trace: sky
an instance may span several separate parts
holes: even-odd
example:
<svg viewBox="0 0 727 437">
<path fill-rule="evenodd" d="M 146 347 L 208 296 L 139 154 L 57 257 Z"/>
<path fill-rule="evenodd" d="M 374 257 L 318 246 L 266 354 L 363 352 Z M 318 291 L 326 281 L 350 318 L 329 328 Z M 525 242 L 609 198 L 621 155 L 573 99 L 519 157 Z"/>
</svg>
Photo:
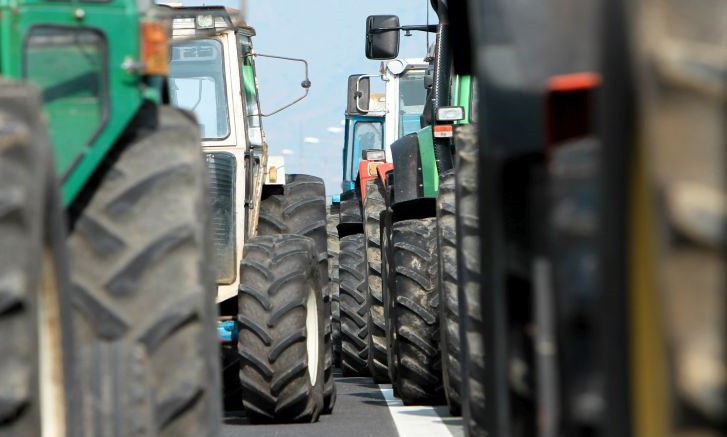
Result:
<svg viewBox="0 0 727 437">
<path fill-rule="evenodd" d="M 290 0 L 247 0 L 247 22 L 258 31 L 253 44 L 258 53 L 307 59 L 309 66 L 309 75 L 312 85 L 307 98 L 282 112 L 262 120 L 271 154 L 285 154 L 287 173 L 308 173 L 325 179 L 328 196 L 340 194 L 341 178 L 341 154 L 344 139 L 343 126 L 348 75 L 359 73 L 377 73 L 381 62 L 366 59 L 364 53 L 366 16 L 371 15 L 399 15 L 402 24 L 425 24 L 430 0 L 318 0 L 312 1 Z M 262 111 L 268 113 L 304 94 L 300 84 L 304 77 L 303 64 L 257 58 L 257 65 Z M 426 51 L 426 38 L 424 33 L 416 32 L 410 37 L 402 36 L 400 57 L 423 57 Z M 436 22 L 436 15 L 429 9 L 430 22 Z"/>
</svg>

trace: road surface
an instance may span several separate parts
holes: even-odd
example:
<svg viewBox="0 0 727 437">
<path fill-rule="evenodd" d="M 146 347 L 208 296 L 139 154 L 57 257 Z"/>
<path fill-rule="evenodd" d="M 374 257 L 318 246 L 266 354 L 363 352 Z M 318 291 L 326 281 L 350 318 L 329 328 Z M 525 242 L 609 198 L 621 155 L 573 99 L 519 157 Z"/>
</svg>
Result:
<svg viewBox="0 0 727 437">
<path fill-rule="evenodd" d="M 333 415 L 321 416 L 320 422 L 313 424 L 275 425 L 250 425 L 240 413 L 226 413 L 222 433 L 222 437 L 245 437 L 249 436 L 264 437 L 397 437 L 463 437 L 462 418 L 448 416 L 448 407 L 403 406 L 400 400 L 394 397 L 390 385 L 376 385 L 368 378 L 345 378 L 338 376 L 336 381 L 338 396 Z"/>
</svg>

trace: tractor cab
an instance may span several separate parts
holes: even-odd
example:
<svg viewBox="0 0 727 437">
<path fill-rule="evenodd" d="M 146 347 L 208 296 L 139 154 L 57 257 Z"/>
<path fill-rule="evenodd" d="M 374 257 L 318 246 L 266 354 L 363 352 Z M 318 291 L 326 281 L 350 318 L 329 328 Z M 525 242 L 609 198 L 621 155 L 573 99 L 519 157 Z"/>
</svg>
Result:
<svg viewBox="0 0 727 437">
<path fill-rule="evenodd" d="M 426 79 L 429 65 L 424 58 L 413 58 L 401 59 L 397 58 L 383 65 L 379 74 L 349 76 L 348 85 L 348 101 L 346 115 L 345 143 L 343 153 L 343 167 L 342 192 L 357 189 L 356 181 L 359 181 L 359 191 L 365 191 L 365 182 L 377 175 L 375 167 L 361 177 L 361 168 L 368 167 L 368 162 L 391 162 L 391 144 L 402 137 L 416 132 L 420 129 L 427 96 Z M 380 79 L 385 85 L 385 91 L 383 95 L 371 92 L 371 78 Z"/>
<path fill-rule="evenodd" d="M 212 263 L 216 271 L 218 314 L 217 332 L 222 356 L 225 406 L 232 411 L 246 410 L 246 418 L 252 422 L 316 421 L 320 412 L 331 412 L 335 403 L 331 355 L 330 318 L 331 306 L 327 272 L 325 222 L 325 187 L 322 179 L 310 175 L 286 174 L 282 157 L 269 156 L 261 118 L 281 112 L 305 97 L 311 84 L 307 76 L 307 63 L 301 59 L 264 55 L 253 51 L 254 29 L 235 19 L 236 14 L 223 7 L 174 7 L 168 89 L 169 98 L 174 105 L 194 113 L 202 134 L 201 145 L 206 161 L 212 215 L 210 225 L 214 243 Z M 271 57 L 305 64 L 305 77 L 301 84 L 306 93 L 277 110 L 264 113 L 260 106 L 255 65 L 255 57 Z M 261 342 L 257 327 L 264 327 L 265 335 L 274 338 L 289 338 L 305 331 L 305 341 L 286 344 Z M 270 377 L 261 383 L 256 368 L 260 363 L 271 368 Z M 279 390 L 277 386 L 283 379 L 306 390 Z M 288 300 L 279 299 L 281 294 L 302 304 L 292 312 Z M 263 398 L 246 388 L 256 386 L 266 394 Z M 274 361 L 278 354 L 284 354 L 287 362 Z"/>
<path fill-rule="evenodd" d="M 218 289 L 217 298 L 218 302 L 236 295 L 239 282 L 238 269 L 245 237 L 250 231 L 249 210 L 244 207 L 263 178 L 265 148 L 259 107 L 258 92 L 254 79 L 254 60 L 251 54 L 254 29 L 233 20 L 223 7 L 174 8 L 168 90 L 171 104 L 194 113 L 201 130 L 201 146 L 205 155 L 210 181 L 210 199 L 212 206 L 212 223 L 214 239 L 214 259 Z M 286 178 L 279 172 L 277 183 Z"/>
<path fill-rule="evenodd" d="M 172 38 L 169 68 L 168 93 L 171 104 L 194 113 L 200 127 L 202 139 L 200 144 L 205 155 L 210 183 L 209 188 L 212 207 L 212 224 L 214 239 L 214 262 L 218 287 L 217 298 L 218 303 L 237 296 L 240 280 L 238 267 L 243 255 L 244 242 L 256 233 L 259 206 L 264 187 L 281 189 L 286 180 L 284 160 L 282 156 L 268 156 L 263 126 L 255 68 L 255 57 L 264 55 L 254 53 L 252 39 L 256 34 L 254 29 L 241 21 L 236 11 L 220 6 L 202 7 L 172 7 Z M 306 77 L 302 85 L 307 92 L 309 86 L 306 63 Z M 301 99 L 267 115 L 275 114 Z M 298 59 L 283 58 L 294 61 L 306 62 Z"/>
<path fill-rule="evenodd" d="M 344 192 L 355 188 L 355 182 L 358 175 L 359 162 L 364 151 L 379 151 L 384 154 L 384 140 L 385 118 L 383 114 L 379 115 L 352 115 L 346 114 L 345 136 L 345 140 L 343 152 L 343 180 L 341 188 Z"/>
</svg>

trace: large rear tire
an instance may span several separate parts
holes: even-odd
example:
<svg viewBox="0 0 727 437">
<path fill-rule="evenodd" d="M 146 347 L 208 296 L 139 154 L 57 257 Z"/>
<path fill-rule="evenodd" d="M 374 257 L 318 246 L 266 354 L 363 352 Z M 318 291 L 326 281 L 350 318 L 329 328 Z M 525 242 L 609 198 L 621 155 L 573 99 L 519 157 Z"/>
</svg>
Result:
<svg viewBox="0 0 727 437">
<path fill-rule="evenodd" d="M 368 356 L 367 324 L 368 312 L 368 303 L 365 279 L 366 270 L 364 242 L 365 238 L 363 234 L 354 234 L 341 238 L 340 243 L 340 256 L 339 260 L 341 328 L 342 338 L 342 369 L 345 376 L 368 376 L 367 360 Z"/>
<path fill-rule="evenodd" d="M 243 390 L 243 403 L 249 419 L 256 423 L 285 422 L 316 422 L 323 409 L 324 369 L 323 300 L 320 292 L 323 286 L 320 275 L 315 244 L 311 238 L 296 235 L 255 236 L 246 243 L 240 271 L 241 281 L 238 299 L 238 320 L 240 328 L 238 348 L 240 356 L 240 380 Z"/>
<path fill-rule="evenodd" d="M 438 405 L 444 403 L 441 361 L 439 342 L 439 291 L 437 285 L 436 218 L 427 218 L 395 222 L 392 228 L 393 264 L 395 272 L 394 285 L 394 322 L 395 334 L 394 345 L 397 362 L 397 378 L 395 382 L 398 393 L 405 405 Z"/>
<path fill-rule="evenodd" d="M 368 347 L 369 351 L 367 364 L 371 375 L 377 384 L 389 382 L 387 362 L 386 332 L 382 288 L 382 251 L 380 225 L 380 217 L 385 208 L 384 195 L 384 188 L 381 180 L 377 178 L 367 183 L 363 212 L 364 216 L 365 246 L 367 269 L 366 281 L 368 289 L 369 308 L 368 325 Z"/>
<path fill-rule="evenodd" d="M 455 177 L 454 170 L 449 170 L 441 174 L 437 199 L 437 241 L 439 258 L 438 267 L 438 284 L 440 295 L 439 315 L 440 325 L 440 344 L 442 356 L 442 370 L 445 393 L 450 412 L 453 416 L 459 416 L 461 412 L 461 400 L 460 395 L 461 389 L 460 336 L 458 299 L 456 221 L 455 192 Z"/>
<path fill-rule="evenodd" d="M 209 267 L 211 241 L 206 194 L 207 177 L 203 158 L 199 148 L 199 131 L 194 120 L 178 110 L 150 105 L 142 109 L 135 123 L 141 124 L 134 136 L 109 169 L 80 215 L 68 240 L 73 284 L 72 303 L 77 314 L 74 322 L 79 366 L 74 383 L 83 397 L 75 402 L 84 415 L 74 419 L 83 426 L 82 434 L 95 436 L 149 434 L 164 436 L 191 435 L 216 435 L 220 422 L 220 373 L 215 325 L 216 319 L 214 274 Z"/>
<path fill-rule="evenodd" d="M 478 198 L 478 147 L 476 126 L 468 125 L 457 129 L 458 156 L 456 178 L 457 248 L 459 285 L 458 290 L 458 301 L 460 317 L 460 349 L 462 356 L 462 384 L 461 401 L 466 434 L 473 437 L 486 437 L 485 384 L 485 368 L 484 327 L 481 309 L 481 273 Z"/>
<path fill-rule="evenodd" d="M 325 200 L 325 186 L 322 178 L 301 174 L 287 174 L 283 193 L 270 196 L 261 201 L 258 230 L 258 235 L 276 235 L 287 234 L 307 236 L 315 240 L 316 258 L 320 271 L 321 283 L 323 287 L 321 291 L 324 307 L 324 323 L 321 327 L 324 331 L 325 356 L 324 371 L 324 415 L 332 412 L 336 399 L 336 391 L 333 373 L 333 350 L 331 289 L 328 282 L 329 275 L 327 218 Z"/>
</svg>

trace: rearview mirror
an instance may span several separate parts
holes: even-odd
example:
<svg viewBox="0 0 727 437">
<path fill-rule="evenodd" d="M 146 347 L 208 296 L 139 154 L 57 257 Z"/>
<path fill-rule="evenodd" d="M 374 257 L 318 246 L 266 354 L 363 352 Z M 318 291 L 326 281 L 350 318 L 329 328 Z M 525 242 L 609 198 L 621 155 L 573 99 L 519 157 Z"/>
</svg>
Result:
<svg viewBox="0 0 727 437">
<path fill-rule="evenodd" d="M 370 80 L 368 75 L 349 75 L 348 84 L 347 114 L 364 114 L 369 111 L 370 91 Z"/>
<path fill-rule="evenodd" d="M 392 15 L 377 15 L 367 17 L 366 34 L 366 58 L 374 60 L 385 60 L 397 58 L 399 52 L 400 34 L 400 24 L 398 16 Z"/>
<path fill-rule="evenodd" d="M 264 117 L 268 117 L 278 113 L 290 107 L 306 98 L 309 94 L 309 90 L 312 84 L 309 78 L 309 70 L 307 61 L 303 59 L 273 55 L 269 55 L 258 53 L 254 53 L 254 57 L 259 57 L 275 59 L 286 61 L 298 62 L 304 64 L 305 77 L 304 78 L 300 85 L 304 90 L 304 94 L 291 102 L 271 112 L 267 113 L 261 112 L 260 116 Z"/>
</svg>

